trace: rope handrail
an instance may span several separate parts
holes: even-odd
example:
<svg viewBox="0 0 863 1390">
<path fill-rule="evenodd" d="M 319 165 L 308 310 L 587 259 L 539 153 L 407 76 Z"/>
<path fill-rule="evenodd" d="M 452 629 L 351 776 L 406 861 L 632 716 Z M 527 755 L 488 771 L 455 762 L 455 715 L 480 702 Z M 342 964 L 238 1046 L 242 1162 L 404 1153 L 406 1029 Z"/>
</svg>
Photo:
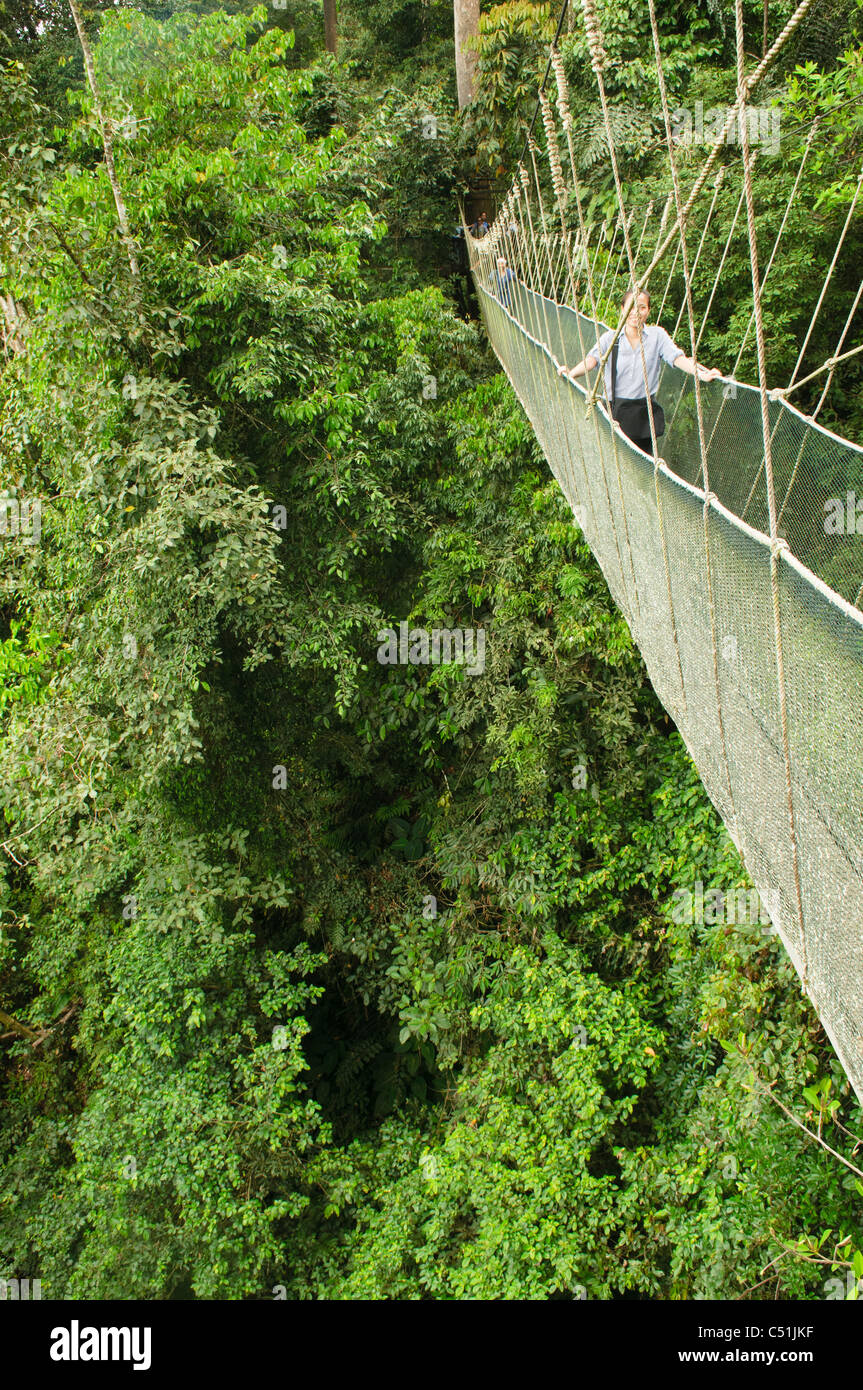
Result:
<svg viewBox="0 0 863 1390">
<path fill-rule="evenodd" d="M 862 281 L 832 355 L 802 378 L 797 375 L 839 259 L 863 181 L 863 170 L 791 381 L 779 390 L 768 386 L 764 295 L 819 126 L 813 123 L 766 267 L 759 266 L 748 100 L 814 2 L 803 0 L 752 72 L 745 73 L 742 0 L 735 0 L 736 101 L 687 193 L 678 176 L 654 0 L 647 0 L 671 187 L 662 207 L 628 208 L 605 89 L 608 62 L 594 0 L 580 0 L 586 38 L 600 105 L 618 213 L 598 231 L 585 217 L 563 59 L 557 47 L 563 11 L 515 178 L 491 231 L 480 242 L 466 232 L 470 261 L 489 338 L 638 644 L 659 697 L 672 716 L 853 1085 L 863 1100 L 863 598 L 863 505 L 854 494 L 863 450 L 799 411 L 786 397 L 828 373 L 816 413 L 838 368 L 863 350 L 844 345 L 863 296 Z M 684 283 L 673 334 L 687 317 L 691 375 L 662 368 L 657 397 L 669 423 L 657 433 L 643 333 L 637 336 L 646 424 L 634 443 L 613 417 L 605 382 L 606 364 L 629 316 L 621 311 L 611 329 L 602 321 L 624 269 L 628 286 L 643 290 L 666 256 L 670 265 L 662 308 L 680 264 Z M 707 386 L 700 377 L 699 346 L 743 212 L 753 304 L 732 373 Z M 721 184 L 733 175 L 731 165 L 715 166 L 733 120 L 741 131 L 740 195 L 702 318 L 697 323 L 692 280 L 704 257 Z M 594 380 L 565 381 L 558 372 L 562 362 L 584 361 L 606 333 Z M 714 168 L 716 182 L 692 257 L 693 212 Z M 752 328 L 758 372 L 757 385 L 735 379 Z M 545 90 L 553 70 L 557 101 Z"/>
</svg>

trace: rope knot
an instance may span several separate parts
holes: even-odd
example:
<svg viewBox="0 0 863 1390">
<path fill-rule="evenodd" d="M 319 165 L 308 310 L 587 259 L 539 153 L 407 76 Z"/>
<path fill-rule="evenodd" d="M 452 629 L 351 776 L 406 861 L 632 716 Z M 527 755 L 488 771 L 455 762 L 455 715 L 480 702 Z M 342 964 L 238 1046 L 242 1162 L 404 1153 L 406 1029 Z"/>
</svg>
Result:
<svg viewBox="0 0 863 1390">
<path fill-rule="evenodd" d="M 607 57 L 603 48 L 601 32 L 593 0 L 582 0 L 582 6 L 586 35 L 593 69 L 598 75 L 603 71 L 607 63 Z"/>
<path fill-rule="evenodd" d="M 545 93 L 540 91 L 540 100 L 542 115 L 546 136 L 547 151 L 551 173 L 553 190 L 562 210 L 566 204 L 566 187 L 562 171 L 553 112 L 551 104 Z"/>
<path fill-rule="evenodd" d="M 558 49 L 553 47 L 551 53 L 551 59 L 557 87 L 557 103 L 561 116 L 564 130 L 568 132 L 571 127 L 572 119 L 568 103 L 568 89 L 562 57 Z"/>
</svg>

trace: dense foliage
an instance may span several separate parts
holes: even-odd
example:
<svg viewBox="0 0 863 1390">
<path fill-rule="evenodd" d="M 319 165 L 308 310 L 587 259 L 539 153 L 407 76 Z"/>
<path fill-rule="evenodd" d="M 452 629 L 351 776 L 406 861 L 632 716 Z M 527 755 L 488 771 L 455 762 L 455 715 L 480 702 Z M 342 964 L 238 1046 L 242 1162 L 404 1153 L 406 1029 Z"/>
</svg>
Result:
<svg viewBox="0 0 863 1390">
<path fill-rule="evenodd" d="M 41 1278 L 45 1298 L 825 1298 L 826 1280 L 861 1277 L 861 1182 L 816 1141 L 851 1155 L 862 1114 L 779 942 L 759 921 L 686 921 L 673 896 L 700 883 L 728 892 L 749 883 L 504 378 L 454 298 L 446 245 L 473 111 L 456 121 L 447 4 L 344 5 L 340 62 L 322 53 L 312 5 L 290 0 L 279 10 L 144 5 L 91 17 L 101 95 L 116 130 L 115 162 L 139 255 L 136 276 L 121 238 L 96 115 L 64 17 L 46 8 L 42 35 L 15 30 L 3 81 L 0 286 L 21 308 L 23 328 L 0 373 L 3 486 L 42 499 L 41 544 L 3 541 L 0 652 L 0 768 L 6 825 L 0 885 L 0 1273 Z M 483 630 L 484 665 L 381 664 L 382 629 Z M 661 6 L 680 66 L 730 61 L 719 8 Z M 858 72 L 854 53 L 794 75 L 787 100 L 823 108 Z M 504 61 L 507 23 L 539 54 L 525 4 L 489 10 L 485 66 Z M 848 205 L 835 168 L 821 170 L 830 217 Z M 621 53 L 642 42 L 640 22 L 618 10 Z M 79 66 L 67 94 L 46 55 L 57 51 Z M 843 107 L 843 140 L 854 151 L 860 131 Z"/>
</svg>

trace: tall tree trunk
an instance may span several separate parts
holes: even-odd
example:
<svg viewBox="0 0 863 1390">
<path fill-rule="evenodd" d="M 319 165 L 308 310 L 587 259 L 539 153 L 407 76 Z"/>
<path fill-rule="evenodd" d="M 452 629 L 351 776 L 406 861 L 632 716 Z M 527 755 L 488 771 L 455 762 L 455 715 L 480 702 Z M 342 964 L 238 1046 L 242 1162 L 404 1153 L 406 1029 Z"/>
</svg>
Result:
<svg viewBox="0 0 863 1390">
<path fill-rule="evenodd" d="M 68 0 L 81 45 L 88 81 L 93 97 L 95 110 L 102 138 L 106 168 L 112 190 L 122 237 L 127 253 L 132 274 L 137 278 L 139 273 L 135 244 L 131 234 L 125 205 L 115 170 L 113 155 L 113 133 L 110 119 L 104 116 L 99 92 L 96 81 L 92 52 L 75 1 Z"/>
<path fill-rule="evenodd" d="M 476 57 L 475 53 L 465 48 L 465 41 L 478 35 L 480 0 L 454 0 L 455 53 L 458 100 L 459 108 L 463 108 L 472 100 L 475 93 L 475 75 Z"/>
<path fill-rule="evenodd" d="M 336 56 L 337 50 L 337 0 L 323 0 L 325 33 L 325 44 L 327 51 Z"/>
</svg>

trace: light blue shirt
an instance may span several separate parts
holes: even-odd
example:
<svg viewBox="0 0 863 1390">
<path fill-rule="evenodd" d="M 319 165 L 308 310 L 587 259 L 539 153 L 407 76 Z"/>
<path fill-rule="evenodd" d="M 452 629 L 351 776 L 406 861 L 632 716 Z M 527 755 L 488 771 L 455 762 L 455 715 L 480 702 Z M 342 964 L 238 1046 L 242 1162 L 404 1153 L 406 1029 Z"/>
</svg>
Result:
<svg viewBox="0 0 863 1390">
<path fill-rule="evenodd" d="M 642 341 L 647 370 L 649 393 L 652 397 L 658 388 L 662 360 L 671 365 L 683 351 L 675 345 L 667 331 L 658 325 L 645 325 L 642 329 Z M 620 334 L 617 364 L 616 398 L 621 399 L 645 398 L 644 373 L 639 345 L 632 347 L 624 331 Z M 613 332 L 609 330 L 601 335 L 598 342 L 587 353 L 599 362 L 613 340 Z M 610 400 L 612 392 L 611 373 L 611 356 L 608 357 L 604 370 L 606 392 Z"/>
<path fill-rule="evenodd" d="M 489 278 L 492 290 L 507 308 L 511 307 L 511 301 L 509 287 L 509 283 L 515 279 L 515 275 L 511 268 L 507 266 L 502 273 L 496 265 Z"/>
</svg>

